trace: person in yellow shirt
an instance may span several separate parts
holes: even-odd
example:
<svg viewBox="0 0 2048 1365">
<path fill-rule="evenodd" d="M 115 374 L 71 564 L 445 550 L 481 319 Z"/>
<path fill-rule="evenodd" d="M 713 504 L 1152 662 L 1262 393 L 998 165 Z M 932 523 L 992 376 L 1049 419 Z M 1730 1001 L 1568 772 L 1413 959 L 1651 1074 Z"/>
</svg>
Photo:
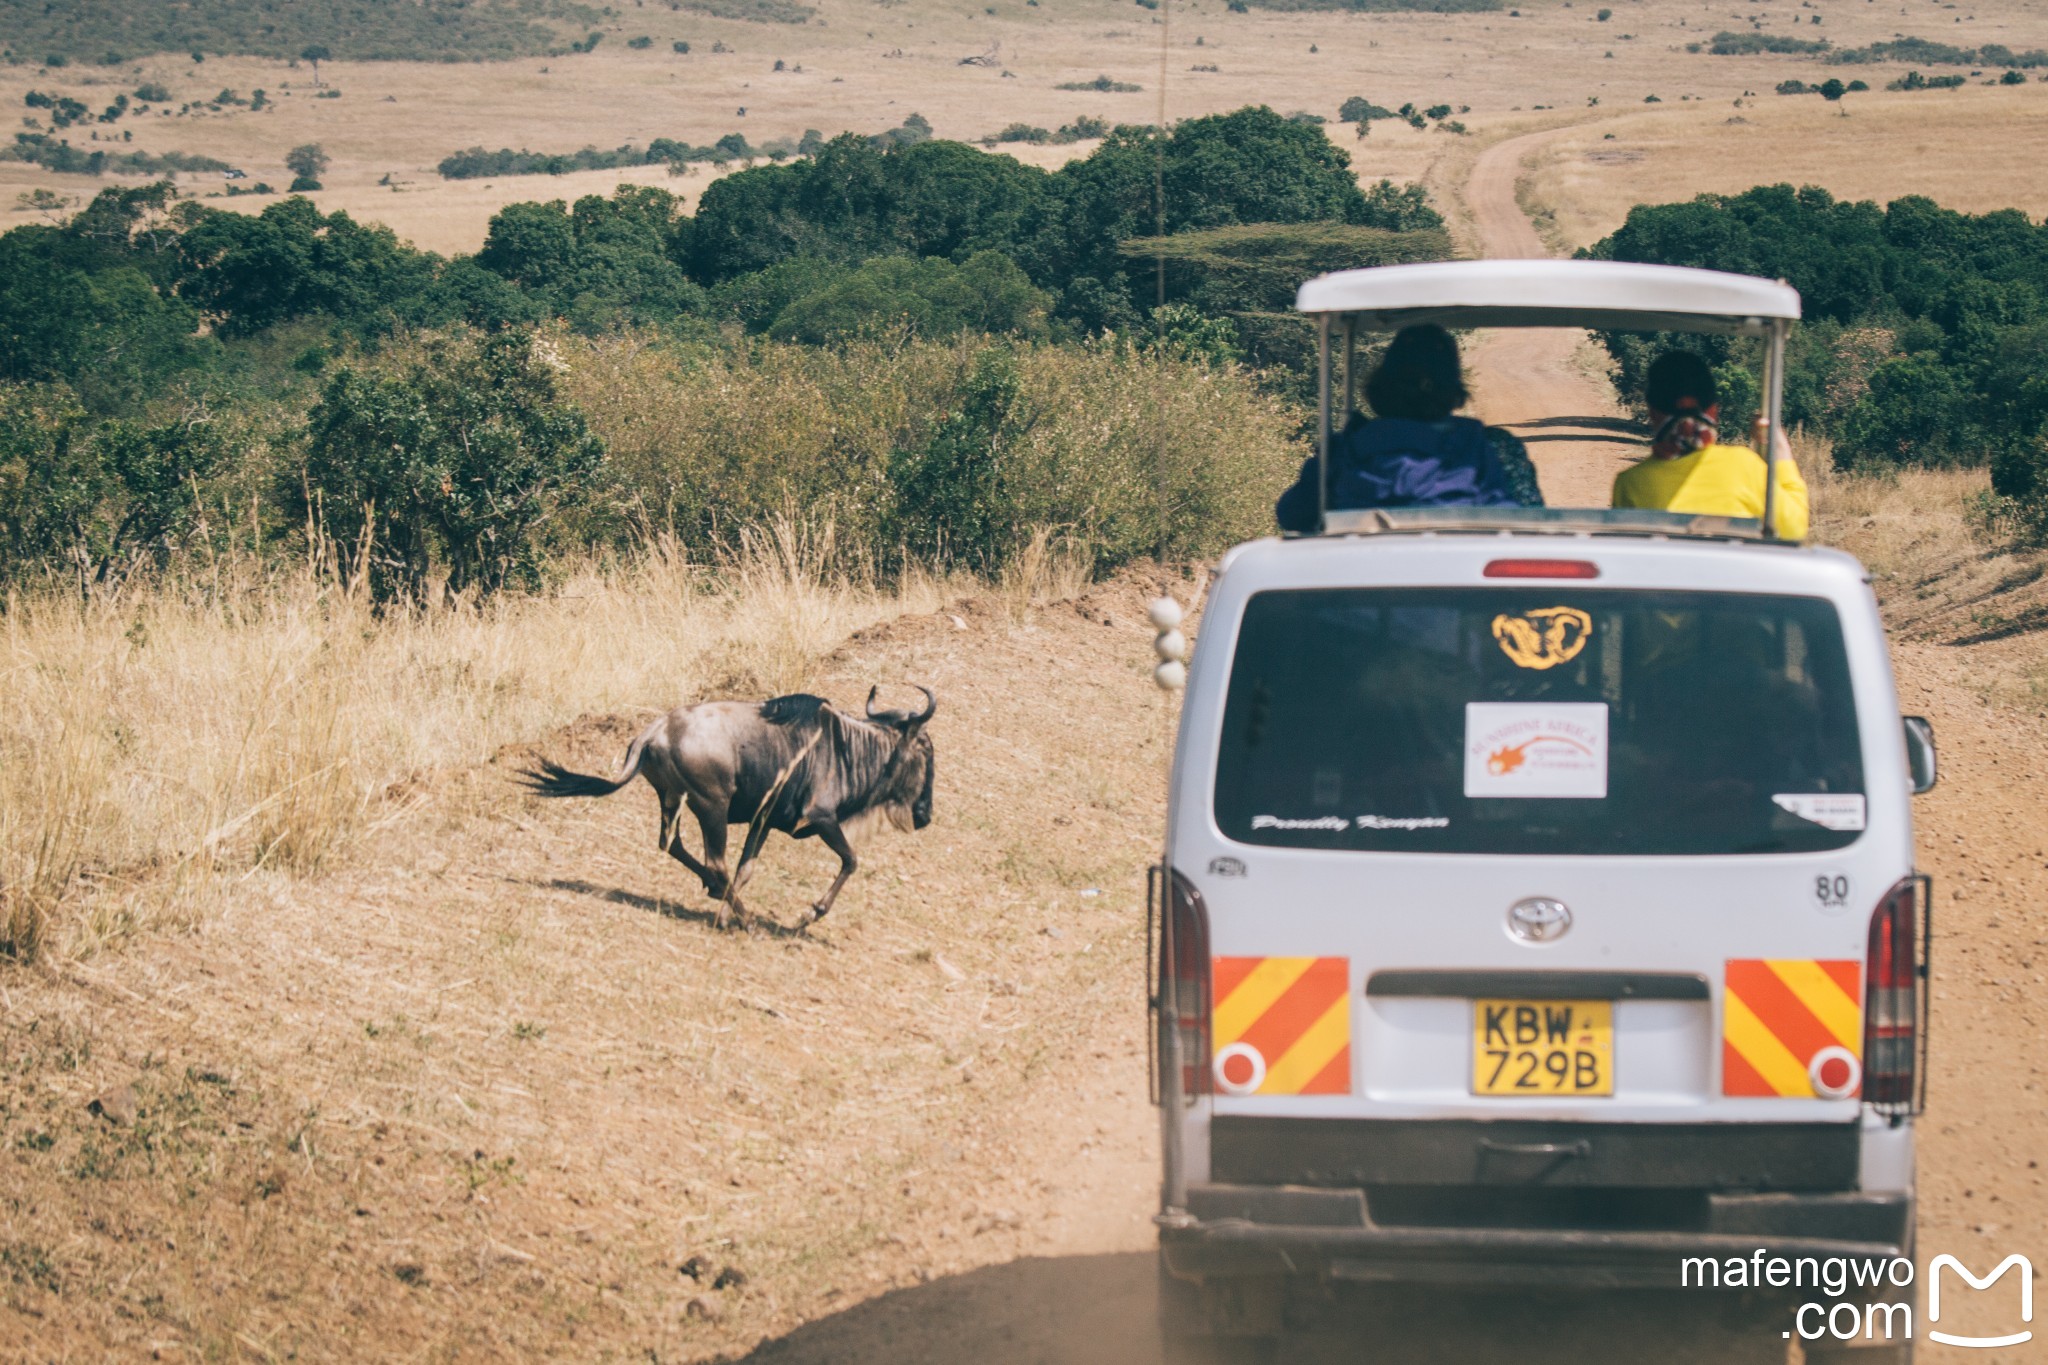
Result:
<svg viewBox="0 0 2048 1365">
<path fill-rule="evenodd" d="M 1713 371 L 1700 356 L 1687 352 L 1668 352 L 1653 362 L 1647 380 L 1646 403 L 1654 433 L 1649 456 L 1615 477 L 1612 506 L 1762 519 L 1767 470 L 1764 459 L 1748 447 L 1720 443 L 1717 425 L 1720 407 Z M 1804 539 L 1809 527 L 1809 491 L 1782 443 L 1776 469 L 1777 493 L 1774 518 L 1777 534 L 1788 539 Z"/>
</svg>

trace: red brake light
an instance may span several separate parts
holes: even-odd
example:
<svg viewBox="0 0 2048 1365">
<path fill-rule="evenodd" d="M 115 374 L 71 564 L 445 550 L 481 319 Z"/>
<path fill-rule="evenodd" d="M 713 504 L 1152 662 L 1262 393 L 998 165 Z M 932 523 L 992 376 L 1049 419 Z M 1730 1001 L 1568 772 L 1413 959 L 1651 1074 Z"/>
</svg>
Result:
<svg viewBox="0 0 2048 1365">
<path fill-rule="evenodd" d="M 1199 891 L 1176 871 L 1169 878 L 1166 931 L 1160 938 L 1156 965 L 1158 1025 L 1155 1041 L 1156 1057 L 1166 1056 L 1164 1006 L 1170 977 L 1179 1021 L 1179 1050 L 1183 1097 L 1211 1093 L 1210 1042 L 1212 1002 L 1208 919 Z"/>
<path fill-rule="evenodd" d="M 1920 1107 L 1920 1054 L 1924 1044 L 1922 980 L 1925 974 L 1926 877 L 1916 876 L 1902 880 L 1887 893 L 1872 916 L 1868 939 L 1863 1061 L 1863 1099 L 1877 1111 L 1893 1115 L 1916 1113 Z"/>
<path fill-rule="evenodd" d="M 1483 575 L 1488 578 L 1538 578 L 1591 579 L 1599 577 L 1599 567 L 1591 561 L 1559 559 L 1532 559 L 1502 559 L 1490 561 L 1484 568 Z"/>
</svg>

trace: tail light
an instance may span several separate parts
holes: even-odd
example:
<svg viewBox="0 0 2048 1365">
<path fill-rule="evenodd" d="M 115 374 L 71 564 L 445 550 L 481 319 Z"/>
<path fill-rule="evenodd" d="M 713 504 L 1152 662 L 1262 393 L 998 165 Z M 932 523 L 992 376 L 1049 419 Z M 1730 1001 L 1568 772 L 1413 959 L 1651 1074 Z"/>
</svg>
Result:
<svg viewBox="0 0 2048 1365">
<path fill-rule="evenodd" d="M 1924 1100 L 1925 1011 L 1931 881 L 1922 874 L 1903 879 L 1890 890 L 1875 910 L 1869 928 L 1863 1054 L 1863 1099 L 1877 1111 L 1898 1117 L 1919 1112 Z"/>
<path fill-rule="evenodd" d="M 1485 578 L 1540 578 L 1593 579 L 1599 577 L 1598 565 L 1591 561 L 1562 559 L 1517 558 L 1490 560 L 1482 570 Z"/>
<path fill-rule="evenodd" d="M 1153 1018 L 1151 1084 L 1153 1103 L 1164 1103 L 1161 1064 L 1170 1055 L 1167 1005 L 1171 1003 L 1177 1017 L 1182 1097 L 1210 1094 L 1211 985 L 1208 917 L 1200 892 L 1177 871 L 1162 880 L 1159 866 L 1151 870 L 1148 904 L 1148 964 L 1152 987 L 1149 1001 Z"/>
</svg>

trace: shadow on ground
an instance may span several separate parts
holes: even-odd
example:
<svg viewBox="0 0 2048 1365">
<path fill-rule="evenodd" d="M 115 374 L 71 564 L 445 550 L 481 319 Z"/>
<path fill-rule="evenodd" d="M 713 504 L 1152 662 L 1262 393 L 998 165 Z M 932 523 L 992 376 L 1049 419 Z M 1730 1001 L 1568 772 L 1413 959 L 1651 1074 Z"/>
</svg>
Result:
<svg viewBox="0 0 2048 1365">
<path fill-rule="evenodd" d="M 1162 1358 L 1156 1324 L 1155 1258 L 1143 1252 L 1055 1258 L 1026 1258 L 887 1293 L 763 1343 L 742 1359 L 744 1365 L 1154 1365 Z M 1371 1290 L 1338 1322 L 1325 1322 L 1317 1334 L 1290 1339 L 1269 1358 L 1277 1365 L 1380 1365 L 1639 1365 L 1730 1365 L 1785 1361 L 1783 1341 L 1730 1312 L 1733 1305 L 1698 1293 L 1602 1297 L 1531 1293 L 1493 1294 L 1405 1288 Z"/>
<path fill-rule="evenodd" d="M 1647 427 L 1633 419 L 1587 416 L 1538 419 L 1504 424 L 1527 445 L 1558 442 L 1573 443 L 1606 443 L 1626 445 L 1641 444 L 1650 433 Z"/>
</svg>

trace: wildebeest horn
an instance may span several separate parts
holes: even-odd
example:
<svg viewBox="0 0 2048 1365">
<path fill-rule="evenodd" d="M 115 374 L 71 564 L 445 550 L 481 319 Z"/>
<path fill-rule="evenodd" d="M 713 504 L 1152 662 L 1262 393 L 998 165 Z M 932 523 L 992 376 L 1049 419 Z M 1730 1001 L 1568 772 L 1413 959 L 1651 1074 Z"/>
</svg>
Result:
<svg viewBox="0 0 2048 1365">
<path fill-rule="evenodd" d="M 930 689 L 918 684 L 911 684 L 925 696 L 927 704 L 922 712 L 907 719 L 907 724 L 921 724 L 929 720 L 936 711 L 936 697 Z M 879 691 L 879 684 L 872 686 L 865 707 L 867 716 L 871 719 L 876 718 L 878 714 L 874 704 Z"/>
</svg>

